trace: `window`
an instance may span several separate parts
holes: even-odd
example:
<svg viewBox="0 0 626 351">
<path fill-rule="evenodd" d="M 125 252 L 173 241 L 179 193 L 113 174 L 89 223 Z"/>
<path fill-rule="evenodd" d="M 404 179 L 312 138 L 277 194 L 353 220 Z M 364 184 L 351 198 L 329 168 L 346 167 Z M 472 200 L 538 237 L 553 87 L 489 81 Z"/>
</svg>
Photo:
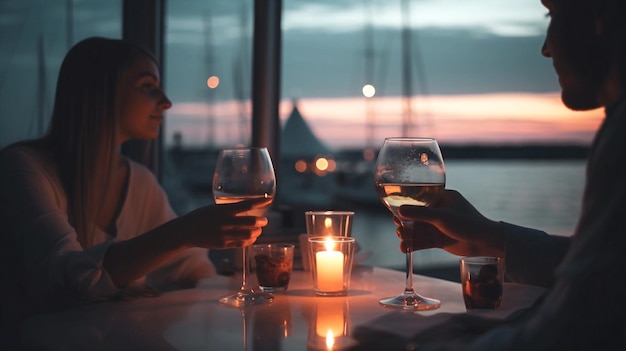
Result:
<svg viewBox="0 0 626 351">
<path fill-rule="evenodd" d="M 79 40 L 91 36 L 121 37 L 121 0 L 106 1 L 92 0 L 79 1 L 67 0 L 36 0 L 32 1 L 7 0 L 0 2 L 0 117 L 0 148 L 14 141 L 37 137 L 43 134 L 47 128 L 53 104 L 56 79 L 61 62 L 68 49 Z"/>
<path fill-rule="evenodd" d="M 410 135 L 436 136 L 444 147 L 453 143 L 554 142 L 588 145 L 601 119 L 602 111 L 570 112 L 559 102 L 559 88 L 550 62 L 539 54 L 546 24 L 541 5 L 515 0 L 502 7 L 487 1 L 443 0 L 434 2 L 372 0 L 323 2 L 283 0 L 281 94 L 280 117 L 283 127 L 281 151 L 279 189 L 280 201 L 290 206 L 294 228 L 303 223 L 303 210 L 367 206 L 356 214 L 354 234 L 369 238 L 371 233 L 394 232 L 393 224 L 375 196 L 370 176 L 375 150 L 385 136 L 401 135 L 407 93 L 413 99 Z M 182 214 L 212 201 L 210 187 L 217 148 L 250 143 L 253 20 L 254 0 L 175 0 L 166 3 L 164 86 L 174 105 L 167 115 L 163 130 L 163 184 L 176 211 Z M 88 36 L 122 37 L 122 0 L 109 1 L 89 0 L 3 0 L 0 9 L 0 147 L 21 139 L 37 137 L 46 130 L 52 107 L 56 77 L 63 56 L 72 44 Z M 571 234 L 580 202 L 584 161 L 579 160 L 547 164 L 462 162 L 446 157 L 450 187 L 460 190 L 490 217 L 526 225 L 536 225 L 551 232 L 566 235 Z M 528 178 L 562 179 L 580 173 L 569 189 L 546 182 L 545 187 L 528 187 Z M 499 170 L 510 167 L 500 182 L 484 180 L 485 167 Z M 410 44 L 411 60 L 406 67 L 403 60 L 404 40 Z M 345 195 L 359 204 L 337 201 L 338 194 L 354 186 Z M 411 72 L 412 89 L 404 88 L 407 72 Z M 520 180 L 511 182 L 510 174 L 524 175 Z M 519 184 L 520 194 L 512 193 L 512 184 Z M 390 253 L 398 244 L 389 240 Z M 376 262 L 384 266 L 394 266 L 394 262 Z M 410 32 L 403 31 L 408 20 Z"/>
<path fill-rule="evenodd" d="M 302 229 L 305 209 L 356 209 L 353 233 L 365 249 L 394 253 L 399 243 L 392 239 L 395 227 L 376 196 L 371 175 L 375 152 L 386 136 L 435 136 L 443 146 L 487 145 L 492 148 L 501 143 L 567 143 L 586 145 L 591 140 L 602 112 L 577 113 L 578 125 L 572 124 L 572 113 L 561 105 L 558 84 L 550 61 L 539 55 L 547 23 L 540 3 L 512 0 L 504 7 L 489 1 L 441 0 L 431 2 L 403 0 L 328 1 L 324 2 L 283 0 L 280 117 L 283 126 L 280 151 L 279 201 L 290 209 L 287 220 L 297 231 Z M 196 2 L 183 0 L 168 2 L 166 75 L 167 91 L 174 102 L 165 127 L 165 164 L 163 180 L 175 208 L 181 214 L 211 201 L 212 164 L 218 147 L 249 143 L 250 76 L 253 0 Z M 580 203 L 584 160 L 553 162 L 539 165 L 523 161 L 495 162 L 491 160 L 460 161 L 448 158 L 448 187 L 458 189 L 489 217 L 542 228 L 563 235 L 571 234 Z M 527 187 L 527 179 L 552 177 L 560 180 L 562 174 L 580 174 L 570 186 L 549 194 L 543 187 Z M 388 267 L 403 267 L 402 255 L 378 255 L 372 264 Z M 455 261 L 438 253 L 425 253 L 418 264 L 449 263 Z M 221 79 L 217 88 L 207 88 L 207 81 L 213 74 Z M 494 179 L 486 179 L 484 169 L 493 169 Z M 524 174 L 519 182 L 511 181 L 510 174 Z M 554 125 L 560 125 L 563 133 L 556 135 Z M 485 156 L 484 148 L 471 156 Z M 538 191 L 529 197 L 528 188 Z"/>
<path fill-rule="evenodd" d="M 165 63 L 164 68 L 167 93 L 174 105 L 167 113 L 163 131 L 164 136 L 163 181 L 173 207 L 180 214 L 212 201 L 211 184 L 216 148 L 238 145 L 249 145 L 251 133 L 251 67 L 253 16 L 253 0 L 227 1 L 205 1 L 180 0 L 168 2 L 167 7 L 165 42 Z"/>
</svg>

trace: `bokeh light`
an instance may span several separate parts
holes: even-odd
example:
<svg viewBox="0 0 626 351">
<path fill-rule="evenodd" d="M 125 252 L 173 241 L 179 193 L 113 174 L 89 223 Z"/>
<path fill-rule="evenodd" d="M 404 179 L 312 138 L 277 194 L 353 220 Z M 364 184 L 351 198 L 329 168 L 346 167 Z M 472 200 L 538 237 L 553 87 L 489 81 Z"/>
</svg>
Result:
<svg viewBox="0 0 626 351">
<path fill-rule="evenodd" d="M 376 92 L 376 90 L 374 86 L 370 84 L 367 84 L 362 87 L 362 92 L 365 97 L 369 98 L 374 96 Z"/>
<path fill-rule="evenodd" d="M 220 81 L 219 77 L 215 76 L 210 76 L 207 80 L 207 85 L 210 89 L 214 89 L 215 88 L 219 85 Z"/>
</svg>

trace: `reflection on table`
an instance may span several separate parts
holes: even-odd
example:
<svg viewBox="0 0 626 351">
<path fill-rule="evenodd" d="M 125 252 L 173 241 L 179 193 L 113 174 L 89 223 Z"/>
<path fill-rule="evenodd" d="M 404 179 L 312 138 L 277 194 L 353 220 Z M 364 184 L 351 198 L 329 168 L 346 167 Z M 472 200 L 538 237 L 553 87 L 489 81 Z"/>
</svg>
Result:
<svg viewBox="0 0 626 351">
<path fill-rule="evenodd" d="M 449 314 L 467 313 L 463 301 L 460 284 L 422 276 L 414 276 L 415 288 L 426 295 L 436 297 L 443 302 L 439 310 L 414 313 L 400 312 L 380 307 L 378 298 L 396 295 L 404 280 L 404 272 L 364 266 L 354 268 L 348 296 L 324 297 L 315 296 L 310 272 L 294 271 L 288 291 L 276 294 L 273 304 L 252 306 L 240 309 L 220 305 L 217 298 L 238 290 L 241 276 L 217 276 L 202 282 L 197 288 L 165 293 L 159 297 L 95 303 L 56 313 L 37 316 L 30 319 L 24 325 L 22 338 L 26 347 L 35 349 L 170 350 L 338 350 L 352 345 L 351 331 L 360 326 L 370 326 L 400 313 L 407 326 L 411 328 L 411 318 L 415 318 L 415 328 L 425 327 L 430 322 L 439 323 Z M 530 306 L 545 291 L 541 288 L 506 283 L 501 309 L 470 312 L 496 318 L 505 318 L 516 310 Z"/>
</svg>

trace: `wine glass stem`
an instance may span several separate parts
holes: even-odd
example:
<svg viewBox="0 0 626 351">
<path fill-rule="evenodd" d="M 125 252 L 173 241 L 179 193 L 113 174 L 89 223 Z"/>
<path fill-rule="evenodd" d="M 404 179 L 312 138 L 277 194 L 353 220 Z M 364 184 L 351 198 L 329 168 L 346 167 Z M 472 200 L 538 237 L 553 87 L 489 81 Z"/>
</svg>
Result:
<svg viewBox="0 0 626 351">
<path fill-rule="evenodd" d="M 247 291 L 250 289 L 248 283 L 249 270 L 248 253 L 248 246 L 247 246 L 243 248 L 242 249 L 242 285 L 240 290 L 243 291 Z"/>
<path fill-rule="evenodd" d="M 406 266 L 405 273 L 406 271 L 405 282 L 405 294 L 414 294 L 413 281 L 413 252 L 411 247 L 408 244 L 406 250 L 405 256 L 406 254 Z M 403 226 L 407 229 L 412 229 L 412 223 L 403 223 Z"/>
<path fill-rule="evenodd" d="M 413 253 L 409 249 L 407 253 L 406 254 L 406 276 L 405 281 L 406 279 L 405 293 L 412 293 L 414 292 L 413 283 L 413 268 L 412 257 Z"/>
</svg>

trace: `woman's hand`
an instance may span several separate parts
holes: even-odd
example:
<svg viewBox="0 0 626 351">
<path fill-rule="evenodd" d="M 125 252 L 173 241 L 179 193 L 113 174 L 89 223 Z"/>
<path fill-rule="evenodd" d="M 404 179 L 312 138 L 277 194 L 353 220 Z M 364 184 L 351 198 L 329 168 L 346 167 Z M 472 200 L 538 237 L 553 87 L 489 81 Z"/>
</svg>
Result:
<svg viewBox="0 0 626 351">
<path fill-rule="evenodd" d="M 458 192 L 453 190 L 446 190 L 435 205 L 430 207 L 408 206 L 402 206 L 399 211 L 401 218 L 393 218 L 397 226 L 396 234 L 402 239 L 401 249 L 404 253 L 407 248 L 418 250 L 432 248 L 441 248 L 453 254 L 461 256 L 468 256 L 485 255 L 502 257 L 504 253 L 504 239 L 500 223 L 492 221 L 483 216 L 478 210 Z M 400 219 L 414 222 L 413 227 L 403 228 Z"/>
<path fill-rule="evenodd" d="M 193 247 L 199 247 L 217 249 L 248 246 L 252 244 L 262 232 L 262 228 L 268 223 L 267 218 L 261 216 L 247 215 L 247 211 L 267 207 L 271 203 L 271 199 L 260 199 L 231 204 L 206 206 L 193 211 L 186 215 L 176 218 L 141 235 L 128 240 L 113 243 L 106 252 L 103 264 L 116 286 L 125 287 L 133 281 L 158 267 L 186 249 Z"/>
<path fill-rule="evenodd" d="M 252 210 L 264 208 L 270 205 L 271 199 L 248 200 L 237 203 L 204 206 L 174 220 L 180 228 L 181 234 L 185 235 L 186 245 L 214 249 L 244 247 L 253 244 L 262 232 L 262 228 L 267 225 L 268 221 L 266 217 L 253 215 Z"/>
</svg>

